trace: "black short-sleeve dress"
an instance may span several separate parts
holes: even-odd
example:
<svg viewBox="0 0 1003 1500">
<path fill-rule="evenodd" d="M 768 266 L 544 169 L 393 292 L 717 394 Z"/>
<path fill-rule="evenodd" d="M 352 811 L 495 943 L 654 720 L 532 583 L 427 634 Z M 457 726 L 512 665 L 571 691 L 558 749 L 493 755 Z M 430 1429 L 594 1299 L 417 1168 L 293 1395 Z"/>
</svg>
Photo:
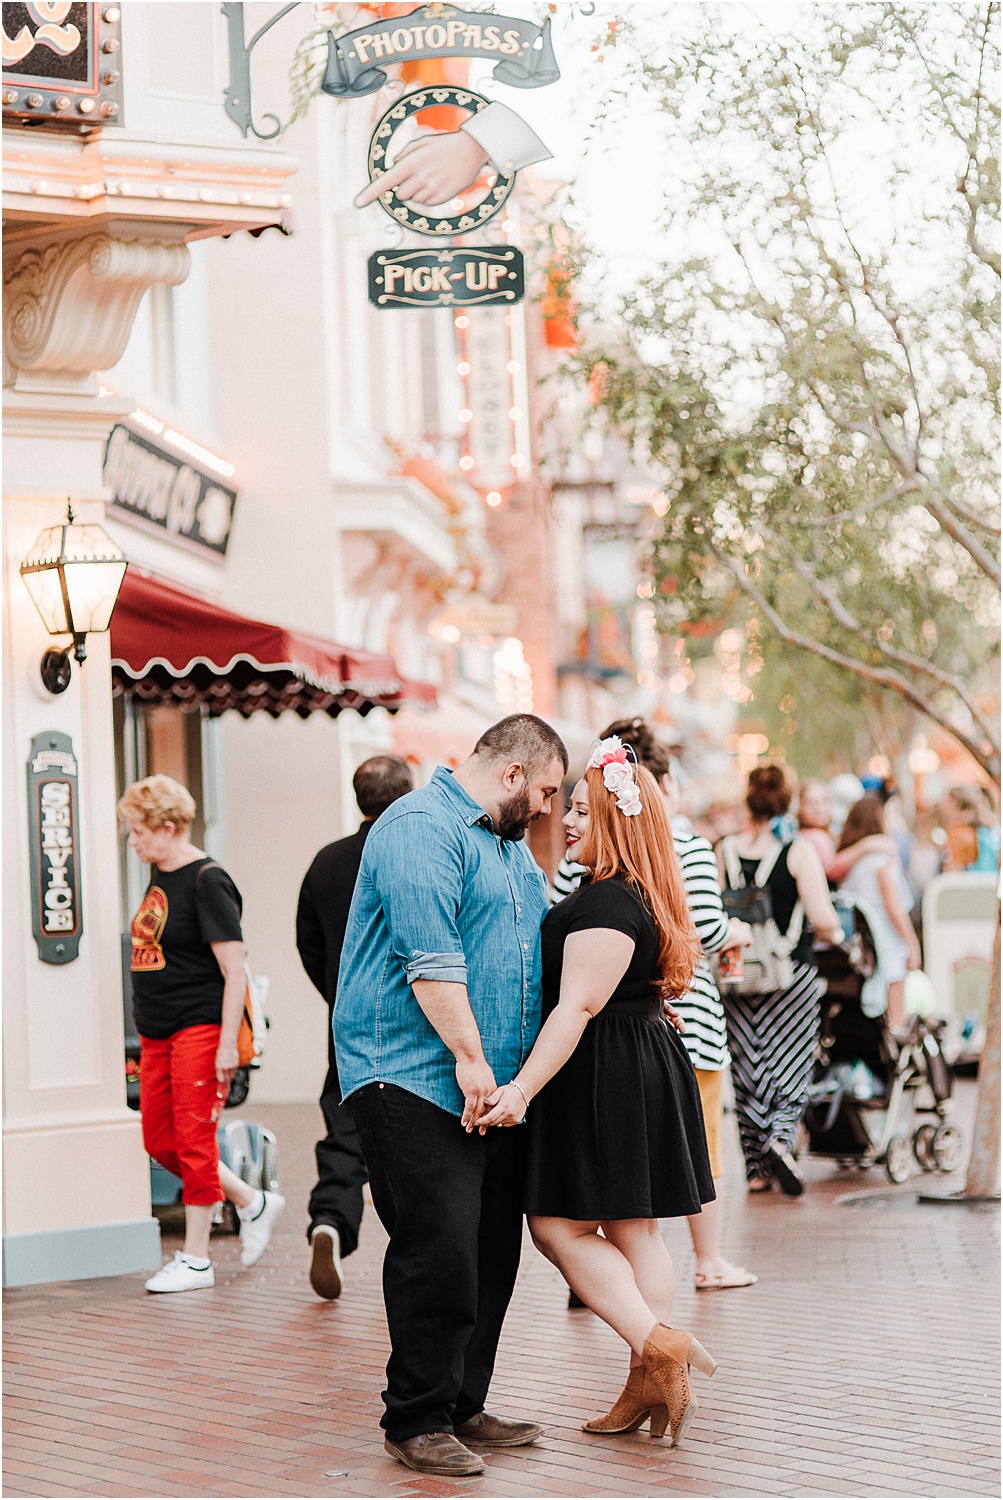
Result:
<svg viewBox="0 0 1003 1500">
<path fill-rule="evenodd" d="M 620 875 L 584 885 L 549 911 L 542 928 L 542 975 L 544 1020 L 558 1003 L 565 939 L 572 933 L 594 928 L 624 932 L 636 942 L 628 969 L 603 1010 L 589 1022 L 571 1058 L 533 1101 L 528 1114 L 529 1150 L 526 1208 L 528 1214 L 586 1220 L 677 1217 L 694 1213 L 715 1197 L 696 1076 L 682 1039 L 664 1020 L 657 988 L 658 938 L 653 917 L 639 894 Z"/>
</svg>

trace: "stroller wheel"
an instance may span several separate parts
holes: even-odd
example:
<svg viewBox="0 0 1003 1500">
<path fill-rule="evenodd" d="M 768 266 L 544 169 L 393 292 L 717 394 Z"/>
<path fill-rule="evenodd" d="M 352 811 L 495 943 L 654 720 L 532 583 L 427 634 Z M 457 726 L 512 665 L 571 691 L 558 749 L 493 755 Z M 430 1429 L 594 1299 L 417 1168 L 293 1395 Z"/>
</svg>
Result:
<svg viewBox="0 0 1003 1500">
<path fill-rule="evenodd" d="M 892 1137 L 888 1144 L 885 1157 L 885 1168 L 888 1176 L 893 1183 L 903 1183 L 911 1176 L 913 1161 L 913 1148 L 911 1138 L 905 1135 L 897 1135 Z"/>
<path fill-rule="evenodd" d="M 931 1150 L 938 1170 L 945 1173 L 952 1172 L 960 1166 L 963 1153 L 963 1141 L 960 1131 L 951 1124 L 943 1124 L 933 1134 Z"/>
<path fill-rule="evenodd" d="M 936 1170 L 937 1164 L 932 1149 L 937 1127 L 929 1122 L 920 1126 L 916 1131 L 913 1138 L 913 1150 L 917 1161 L 923 1171 L 928 1172 Z"/>
</svg>

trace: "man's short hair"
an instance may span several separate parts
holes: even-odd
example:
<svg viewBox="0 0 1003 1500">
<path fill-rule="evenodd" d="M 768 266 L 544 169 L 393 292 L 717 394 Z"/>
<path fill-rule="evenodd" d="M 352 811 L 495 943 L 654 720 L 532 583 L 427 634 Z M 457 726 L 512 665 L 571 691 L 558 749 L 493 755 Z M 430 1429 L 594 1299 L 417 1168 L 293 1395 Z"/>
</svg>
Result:
<svg viewBox="0 0 1003 1500">
<path fill-rule="evenodd" d="M 553 728 L 542 719 L 532 714 L 515 714 L 504 718 L 483 733 L 474 748 L 474 753 L 494 762 L 503 761 L 507 764 L 520 763 L 527 775 L 535 774 L 554 759 L 560 760 L 566 774 L 568 767 L 568 753 L 562 740 Z"/>
<path fill-rule="evenodd" d="M 353 788 L 359 808 L 366 819 L 377 819 L 390 805 L 413 789 L 413 779 L 410 767 L 402 757 L 395 755 L 378 755 L 363 762 L 356 770 L 353 779 Z"/>
</svg>

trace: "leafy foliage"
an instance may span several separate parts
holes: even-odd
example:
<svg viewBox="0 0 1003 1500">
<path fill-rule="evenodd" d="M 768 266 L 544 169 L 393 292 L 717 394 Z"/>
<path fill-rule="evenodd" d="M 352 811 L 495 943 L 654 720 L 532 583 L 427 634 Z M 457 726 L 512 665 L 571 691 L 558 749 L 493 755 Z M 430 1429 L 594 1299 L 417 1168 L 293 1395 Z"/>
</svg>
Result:
<svg viewBox="0 0 1003 1500">
<path fill-rule="evenodd" d="M 659 104 L 672 176 L 665 214 L 667 263 L 628 298 L 615 339 L 594 334 L 583 360 L 594 391 L 616 425 L 664 478 L 669 505 L 653 553 L 660 623 L 667 631 L 702 620 L 759 620 L 763 653 L 800 649 L 939 722 L 998 780 L 997 697 L 999 318 L 998 4 L 858 4 L 804 8 L 797 35 L 780 38 L 712 7 L 672 8 L 673 27 L 657 28 L 648 9 L 640 28 L 617 39 L 634 53 L 630 67 Z"/>
</svg>

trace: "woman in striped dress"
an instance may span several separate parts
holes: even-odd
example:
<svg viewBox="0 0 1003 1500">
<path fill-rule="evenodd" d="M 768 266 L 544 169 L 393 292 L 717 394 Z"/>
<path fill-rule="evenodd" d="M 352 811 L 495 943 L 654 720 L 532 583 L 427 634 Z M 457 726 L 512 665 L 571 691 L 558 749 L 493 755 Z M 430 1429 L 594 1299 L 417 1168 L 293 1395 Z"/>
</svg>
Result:
<svg viewBox="0 0 1003 1500">
<path fill-rule="evenodd" d="M 688 993 L 673 1003 L 686 1024 L 683 1039 L 694 1066 L 700 1093 L 712 1173 L 715 1181 L 724 1175 L 721 1133 L 723 1114 L 722 1081 L 729 1061 L 724 1010 L 706 958 L 728 946 L 738 946 L 748 935 L 744 923 L 729 921 L 723 910 L 717 867 L 711 845 L 679 818 L 680 790 L 671 757 L 642 718 L 614 722 L 601 738 L 616 735 L 633 749 L 640 762 L 654 775 L 662 790 L 671 822 L 674 846 L 681 866 L 689 909 L 704 952 Z M 753 1285 L 758 1278 L 743 1267 L 736 1267 L 722 1257 L 720 1247 L 721 1195 L 688 1220 L 696 1256 L 695 1289 L 715 1290 Z M 552 881 L 551 905 L 577 890 L 584 869 L 564 857 Z"/>
<path fill-rule="evenodd" d="M 721 841 L 722 875 L 737 860 L 745 885 L 756 884 L 757 870 L 771 891 L 773 916 L 780 935 L 796 940 L 792 949 L 793 977 L 786 987 L 769 994 L 726 996 L 726 1010 L 738 1123 L 750 1192 L 768 1191 L 776 1181 L 787 1196 L 801 1195 L 804 1184 L 792 1151 L 804 1108 L 820 1026 L 820 998 L 824 988 L 812 959 L 813 934 L 833 944 L 843 941 L 842 929 L 830 898 L 822 863 L 813 845 L 801 836 L 782 847 L 771 830 L 771 821 L 789 811 L 793 788 L 783 765 L 758 766 L 749 774 L 746 799 L 751 824 L 746 831 Z"/>
</svg>

